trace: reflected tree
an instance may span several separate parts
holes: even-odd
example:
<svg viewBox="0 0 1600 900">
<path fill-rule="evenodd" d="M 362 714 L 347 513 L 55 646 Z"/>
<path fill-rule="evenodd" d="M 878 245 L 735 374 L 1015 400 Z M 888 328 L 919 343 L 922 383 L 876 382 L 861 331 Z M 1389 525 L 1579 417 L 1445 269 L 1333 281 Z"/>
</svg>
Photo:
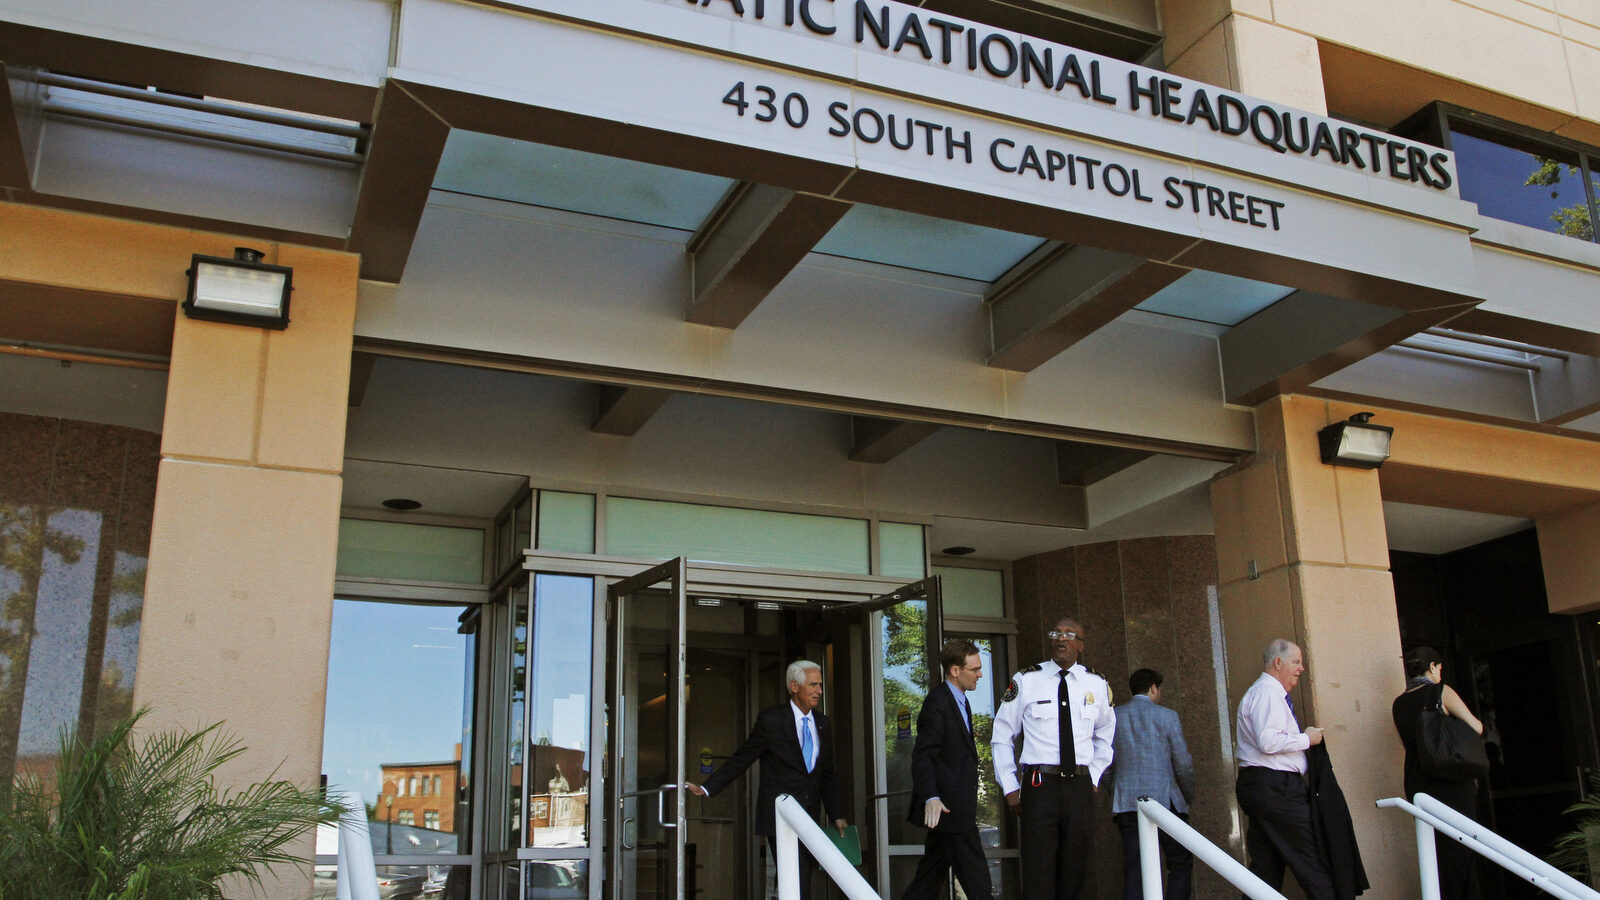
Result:
<svg viewBox="0 0 1600 900">
<path fill-rule="evenodd" d="M 49 527 L 49 510 L 44 506 L 0 501 L 0 771 L 1 785 L 9 784 L 16 765 L 19 733 L 34 636 L 38 595 L 47 555 L 54 555 L 67 565 L 76 564 L 85 548 L 84 539 Z"/>
<path fill-rule="evenodd" d="M 1551 212 L 1551 219 L 1557 227 L 1557 233 L 1593 242 L 1595 235 L 1594 219 L 1587 202 L 1581 201 Z M 1564 174 L 1579 179 L 1581 192 L 1581 170 L 1577 165 L 1543 157 L 1537 157 L 1540 166 L 1525 180 L 1524 185 L 1531 187 L 1552 187 L 1551 196 L 1554 200 L 1559 198 L 1558 186 Z"/>
</svg>

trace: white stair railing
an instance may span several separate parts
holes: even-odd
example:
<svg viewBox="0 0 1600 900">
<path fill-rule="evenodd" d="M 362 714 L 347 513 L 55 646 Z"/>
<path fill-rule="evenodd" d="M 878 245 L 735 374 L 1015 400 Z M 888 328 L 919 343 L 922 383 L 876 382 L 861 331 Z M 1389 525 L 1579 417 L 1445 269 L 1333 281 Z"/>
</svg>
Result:
<svg viewBox="0 0 1600 900">
<path fill-rule="evenodd" d="M 1284 895 L 1275 890 L 1227 852 L 1217 846 L 1163 805 L 1148 797 L 1141 797 L 1136 801 L 1143 900 L 1163 900 L 1163 888 L 1158 832 L 1163 831 L 1192 853 L 1196 859 L 1210 867 L 1252 900 L 1285 900 Z"/>
<path fill-rule="evenodd" d="M 777 883 L 779 900 L 800 900 L 799 844 L 803 843 L 822 868 L 850 900 L 883 900 L 846 858 L 799 803 L 789 795 L 784 794 L 775 799 L 776 827 Z"/>
<path fill-rule="evenodd" d="M 1411 803 L 1398 797 L 1376 800 L 1378 808 L 1398 808 L 1415 818 L 1422 900 L 1440 900 L 1436 850 L 1436 832 L 1461 844 L 1543 891 L 1562 900 L 1600 900 L 1600 893 L 1509 841 L 1426 793 L 1418 792 Z"/>
<path fill-rule="evenodd" d="M 336 897 L 340 900 L 379 900 L 376 870 L 365 805 L 357 792 L 346 792 L 342 797 L 345 808 L 339 819 L 338 832 Z"/>
</svg>

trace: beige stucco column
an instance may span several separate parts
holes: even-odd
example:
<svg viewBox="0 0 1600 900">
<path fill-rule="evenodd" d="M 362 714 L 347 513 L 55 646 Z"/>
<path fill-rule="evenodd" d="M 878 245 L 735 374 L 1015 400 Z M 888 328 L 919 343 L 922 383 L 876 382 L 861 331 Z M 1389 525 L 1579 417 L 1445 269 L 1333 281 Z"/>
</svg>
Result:
<svg viewBox="0 0 1600 900">
<path fill-rule="evenodd" d="M 1262 669 L 1261 653 L 1270 640 L 1284 636 L 1303 646 L 1308 667 L 1294 698 L 1303 724 L 1324 726 L 1333 766 L 1349 804 L 1372 889 L 1367 898 L 1394 898 L 1414 895 L 1416 882 L 1415 848 L 1408 819 L 1373 807 L 1375 799 L 1401 795 L 1403 754 L 1391 720 L 1390 703 L 1403 690 L 1402 653 L 1377 472 L 1324 465 L 1319 457 L 1316 432 L 1331 420 L 1325 400 L 1281 395 L 1257 407 L 1258 453 L 1248 465 L 1215 481 L 1212 490 L 1217 541 L 1222 621 L 1227 657 L 1228 697 L 1231 711 Z"/>
<path fill-rule="evenodd" d="M 228 779 L 244 784 L 274 775 L 308 786 L 318 783 L 357 272 L 355 256 L 283 246 L 270 248 L 266 261 L 294 268 L 291 322 L 284 332 L 176 318 L 134 699 L 152 708 L 151 725 L 199 726 L 221 720 L 250 750 Z M 265 896 L 279 900 L 307 896 L 310 872 L 287 871 L 269 883 Z M 297 850 L 309 858 L 313 846 L 308 835 Z M 188 261 L 172 261 L 180 274 Z"/>
</svg>

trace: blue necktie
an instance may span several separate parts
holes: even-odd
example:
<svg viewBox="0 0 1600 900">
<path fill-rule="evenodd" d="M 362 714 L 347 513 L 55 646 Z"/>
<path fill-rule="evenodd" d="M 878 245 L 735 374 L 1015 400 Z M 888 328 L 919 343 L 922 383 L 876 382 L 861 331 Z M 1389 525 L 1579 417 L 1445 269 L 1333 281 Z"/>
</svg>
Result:
<svg viewBox="0 0 1600 900">
<path fill-rule="evenodd" d="M 812 771 L 814 767 L 814 748 L 811 730 L 811 721 L 809 717 L 802 717 L 802 749 L 807 771 Z"/>
<path fill-rule="evenodd" d="M 1287 703 L 1291 718 L 1291 722 L 1298 730 L 1298 723 L 1293 704 L 1292 697 L 1286 694 L 1285 698 Z"/>
</svg>

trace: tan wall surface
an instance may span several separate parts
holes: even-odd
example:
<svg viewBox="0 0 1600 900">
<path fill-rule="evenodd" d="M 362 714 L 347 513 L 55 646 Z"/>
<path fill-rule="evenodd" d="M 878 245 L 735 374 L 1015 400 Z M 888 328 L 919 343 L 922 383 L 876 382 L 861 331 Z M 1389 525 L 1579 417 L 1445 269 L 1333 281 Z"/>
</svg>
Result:
<svg viewBox="0 0 1600 900">
<path fill-rule="evenodd" d="M 1539 552 L 1543 569 L 1547 602 L 1552 613 L 1576 614 L 1600 609 L 1600 549 L 1600 503 L 1540 517 L 1537 521 Z"/>
<path fill-rule="evenodd" d="M 1444 100 L 1578 140 L 1600 143 L 1600 7 L 1592 3 L 1430 0 L 1398 6 L 1380 0 L 1328 3 L 1323 0 L 1213 0 L 1199 3 L 1169 2 L 1162 3 L 1168 65 L 1177 73 L 1315 111 L 1330 109 L 1390 127 L 1433 100 Z M 1302 63 L 1306 43 L 1321 72 L 1307 74 Z"/>
</svg>

